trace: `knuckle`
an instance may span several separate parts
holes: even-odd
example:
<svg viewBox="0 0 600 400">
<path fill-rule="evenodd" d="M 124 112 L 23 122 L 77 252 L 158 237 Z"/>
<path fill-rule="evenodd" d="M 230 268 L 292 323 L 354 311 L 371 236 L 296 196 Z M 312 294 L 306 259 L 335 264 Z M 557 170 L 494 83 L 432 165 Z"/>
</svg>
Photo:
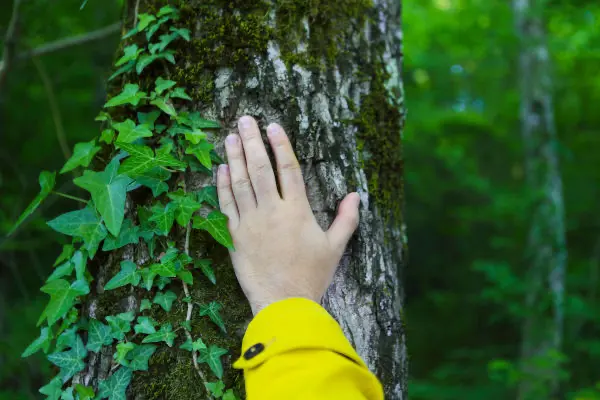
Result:
<svg viewBox="0 0 600 400">
<path fill-rule="evenodd" d="M 242 178 L 237 178 L 233 183 L 235 187 L 242 189 L 249 189 L 251 185 L 251 183 L 250 179 L 245 177 L 240 177 Z"/>
<path fill-rule="evenodd" d="M 283 162 L 280 167 L 282 170 L 286 170 L 290 171 L 299 170 L 300 168 L 299 162 L 290 160 L 291 161 Z"/>
</svg>

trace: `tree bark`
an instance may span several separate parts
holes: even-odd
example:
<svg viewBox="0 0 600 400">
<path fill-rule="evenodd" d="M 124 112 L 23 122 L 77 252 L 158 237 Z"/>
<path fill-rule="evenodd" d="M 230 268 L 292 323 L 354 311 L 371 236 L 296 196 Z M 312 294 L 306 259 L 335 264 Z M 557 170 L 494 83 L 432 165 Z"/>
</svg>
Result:
<svg viewBox="0 0 600 400">
<path fill-rule="evenodd" d="M 370 368 L 383 382 L 387 399 L 406 399 L 407 358 L 403 322 L 401 274 L 405 241 L 402 217 L 402 190 L 400 140 L 404 117 L 400 77 L 401 54 L 400 5 L 398 0 L 345 0 L 338 2 L 303 1 L 299 0 L 247 1 L 202 0 L 175 4 L 181 9 L 180 25 L 190 28 L 194 39 L 176 49 L 177 66 L 166 64 L 151 73 L 173 79 L 186 88 L 195 100 L 194 108 L 205 117 L 220 121 L 224 129 L 212 138 L 218 154 L 223 154 L 223 140 L 227 134 L 236 131 L 236 120 L 243 115 L 254 115 L 263 130 L 269 122 L 280 122 L 290 137 L 301 165 L 311 206 L 322 228 L 327 229 L 335 216 L 338 203 L 349 192 L 358 191 L 361 197 L 359 228 L 349 244 L 323 304 L 339 322 L 346 334 Z M 210 342 L 230 349 L 224 380 L 228 386 L 243 387 L 241 376 L 229 367 L 239 354 L 240 341 L 251 314 L 235 278 L 226 250 L 208 240 L 208 235 L 194 231 L 190 241 L 190 252 L 193 257 L 213 258 L 218 283 L 216 287 L 194 285 L 191 289 L 194 298 L 224 303 L 223 315 L 230 334 L 225 337 L 195 315 L 192 319 L 193 331 Z M 150 371 L 135 375 L 129 393 L 132 399 L 180 399 L 205 398 L 204 386 L 193 368 L 190 355 L 175 348 L 159 350 L 150 360 Z M 102 293 L 102 286 L 112 275 L 123 257 L 143 262 L 149 258 L 145 248 L 128 246 L 122 256 L 113 254 L 103 260 L 96 273 L 97 293 L 89 304 L 88 313 L 97 317 L 136 308 L 144 291 L 131 291 L 127 301 L 116 303 L 110 293 Z M 95 386 L 109 375 L 112 350 L 91 358 L 87 369 L 78 379 Z M 131 29 L 134 10 L 155 12 L 168 1 L 155 0 L 141 1 L 129 0 L 124 24 Z M 214 178 L 192 174 L 186 177 L 186 185 L 191 189 L 216 183 Z M 174 318 L 183 318 L 187 305 L 181 303 L 173 307 Z M 176 232 L 172 235 L 179 245 L 183 243 L 185 232 Z M 139 199 L 129 198 L 128 208 L 132 213 Z"/>
<path fill-rule="evenodd" d="M 519 62 L 519 74 L 521 81 L 521 128 L 525 153 L 526 181 L 533 196 L 532 203 L 527 260 L 528 264 L 528 274 L 525 316 L 522 335 L 521 356 L 523 380 L 519 387 L 518 398 L 523 400 L 549 398 L 556 395 L 559 383 L 560 354 L 564 324 L 564 285 L 567 255 L 564 220 L 563 191 L 557 151 L 558 141 L 554 119 L 552 92 L 551 62 L 546 40 L 543 12 L 545 0 L 513 0 L 518 35 L 522 44 Z"/>
</svg>

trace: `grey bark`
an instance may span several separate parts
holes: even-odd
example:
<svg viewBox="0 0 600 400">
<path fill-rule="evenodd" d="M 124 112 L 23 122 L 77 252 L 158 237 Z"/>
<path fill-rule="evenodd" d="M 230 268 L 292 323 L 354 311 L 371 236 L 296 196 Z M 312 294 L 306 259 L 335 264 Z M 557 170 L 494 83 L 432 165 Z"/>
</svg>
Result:
<svg viewBox="0 0 600 400">
<path fill-rule="evenodd" d="M 545 0 L 513 0 L 517 30 L 521 43 L 519 66 L 521 104 L 520 117 L 525 156 L 526 181 L 533 195 L 527 256 L 529 277 L 527 282 L 526 311 L 522 334 L 521 359 L 524 376 L 518 392 L 518 398 L 523 400 L 549 398 L 556 394 L 559 384 L 558 371 L 560 364 L 555 356 L 561 349 L 564 325 L 565 274 L 567 259 L 565 232 L 562 179 L 559 167 L 558 140 L 554 118 L 552 91 L 551 62 L 548 48 L 543 15 Z M 545 360 L 541 365 L 539 360 Z"/>
</svg>

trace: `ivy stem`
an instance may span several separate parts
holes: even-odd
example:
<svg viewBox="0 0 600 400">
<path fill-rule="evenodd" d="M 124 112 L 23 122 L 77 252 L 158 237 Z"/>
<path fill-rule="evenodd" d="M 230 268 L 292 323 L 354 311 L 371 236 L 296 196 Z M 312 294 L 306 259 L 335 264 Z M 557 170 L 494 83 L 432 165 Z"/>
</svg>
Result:
<svg viewBox="0 0 600 400">
<path fill-rule="evenodd" d="M 199 376 L 204 383 L 208 382 L 204 374 L 201 370 L 198 363 L 197 358 L 197 352 L 192 350 L 192 358 L 193 364 Z M 184 249 L 184 253 L 189 256 L 189 246 L 191 231 L 191 222 L 187 224 L 185 240 Z M 186 318 L 186 322 L 191 321 L 191 319 L 193 308 L 193 302 L 189 302 L 187 308 Z M 186 296 L 191 298 L 190 292 L 188 286 L 186 282 L 182 281 L 183 289 Z M 193 343 L 191 332 L 184 328 L 187 338 Z M 209 399 L 213 399 L 212 395 L 207 390 L 207 394 L 209 394 Z"/>
<path fill-rule="evenodd" d="M 53 194 L 64 197 L 70 199 L 74 200 L 87 204 L 88 202 L 88 201 L 79 197 L 74 196 L 70 195 L 60 192 L 56 191 L 52 191 Z"/>
</svg>

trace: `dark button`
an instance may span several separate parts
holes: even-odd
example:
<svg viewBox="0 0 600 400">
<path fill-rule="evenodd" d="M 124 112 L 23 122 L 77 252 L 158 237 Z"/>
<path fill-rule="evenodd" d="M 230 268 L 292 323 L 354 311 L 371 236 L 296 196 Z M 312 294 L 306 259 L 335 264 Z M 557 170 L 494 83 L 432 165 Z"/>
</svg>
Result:
<svg viewBox="0 0 600 400">
<path fill-rule="evenodd" d="M 261 353 L 265 348 L 265 346 L 261 343 L 257 343 L 249 348 L 244 354 L 243 357 L 247 360 L 249 360 L 253 358 L 257 355 Z"/>
</svg>

